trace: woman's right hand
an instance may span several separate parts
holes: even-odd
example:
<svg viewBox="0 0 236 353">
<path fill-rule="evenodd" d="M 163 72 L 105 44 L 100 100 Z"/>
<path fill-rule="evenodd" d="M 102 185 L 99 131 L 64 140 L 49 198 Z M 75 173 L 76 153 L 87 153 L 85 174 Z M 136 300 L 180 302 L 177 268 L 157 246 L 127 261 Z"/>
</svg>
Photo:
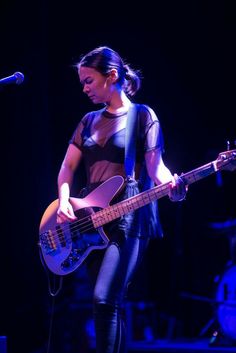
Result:
<svg viewBox="0 0 236 353">
<path fill-rule="evenodd" d="M 69 201 L 62 201 L 64 202 L 60 202 L 59 207 L 57 211 L 57 223 L 63 223 L 67 221 L 69 221 L 71 222 L 76 220 L 77 218 L 74 213 L 72 206 Z"/>
</svg>

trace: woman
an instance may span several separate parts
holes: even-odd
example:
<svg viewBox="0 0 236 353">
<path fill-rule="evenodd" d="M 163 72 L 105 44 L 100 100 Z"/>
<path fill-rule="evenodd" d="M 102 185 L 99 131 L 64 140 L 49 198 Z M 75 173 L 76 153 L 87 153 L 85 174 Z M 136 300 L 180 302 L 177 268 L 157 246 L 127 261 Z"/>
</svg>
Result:
<svg viewBox="0 0 236 353">
<path fill-rule="evenodd" d="M 103 108 L 87 113 L 78 124 L 71 139 L 58 175 L 59 207 L 57 213 L 57 222 L 73 221 L 77 219 L 69 201 L 71 188 L 75 172 L 82 159 L 86 168 L 87 182 L 87 187 L 81 191 L 82 198 L 103 182 L 116 175 L 122 176 L 125 180 L 124 186 L 110 202 L 114 203 L 123 200 L 139 193 L 154 184 L 159 184 L 169 182 L 169 196 L 172 201 L 180 201 L 184 199 L 186 192 L 185 185 L 177 175 L 172 175 L 162 160 L 163 145 L 160 124 L 153 110 L 146 105 L 132 103 L 131 99 L 140 87 L 141 79 L 138 72 L 125 63 L 117 52 L 108 47 L 98 47 L 84 56 L 76 66 L 83 91 L 94 104 L 104 104 Z M 124 330 L 121 313 L 122 305 L 127 291 L 127 287 L 141 260 L 150 238 L 162 235 L 157 211 L 156 203 L 152 202 L 146 206 L 125 215 L 106 225 L 105 229 L 110 241 L 105 250 L 95 252 L 89 256 L 86 262 L 95 282 L 94 293 L 94 313 L 96 336 L 96 347 L 97 353 L 120 353 L 125 351 Z M 131 178 L 126 175 L 125 162 L 125 136 L 128 114 L 133 107 L 137 107 L 136 121 L 137 133 L 135 144 L 134 172 Z"/>
</svg>

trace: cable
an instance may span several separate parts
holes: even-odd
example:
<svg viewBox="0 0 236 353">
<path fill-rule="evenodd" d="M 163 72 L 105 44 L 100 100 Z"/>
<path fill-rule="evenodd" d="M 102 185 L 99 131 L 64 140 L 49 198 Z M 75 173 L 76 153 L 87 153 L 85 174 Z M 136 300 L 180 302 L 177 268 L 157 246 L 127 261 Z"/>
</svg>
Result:
<svg viewBox="0 0 236 353">
<path fill-rule="evenodd" d="M 52 296 L 52 302 L 51 313 L 50 318 L 49 333 L 48 338 L 47 349 L 47 353 L 51 352 L 50 351 L 51 345 L 52 329 L 53 323 L 54 314 L 55 300 L 55 296 Z"/>
</svg>

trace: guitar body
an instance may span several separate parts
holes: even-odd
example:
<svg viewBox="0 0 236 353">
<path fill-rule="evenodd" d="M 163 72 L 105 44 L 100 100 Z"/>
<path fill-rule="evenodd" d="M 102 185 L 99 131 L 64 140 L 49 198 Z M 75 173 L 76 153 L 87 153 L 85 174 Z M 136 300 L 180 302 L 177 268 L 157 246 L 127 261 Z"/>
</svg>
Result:
<svg viewBox="0 0 236 353">
<path fill-rule="evenodd" d="M 109 240 L 102 227 L 94 227 L 92 216 L 97 211 L 107 207 L 114 196 L 124 183 L 124 179 L 120 176 L 114 176 L 103 183 L 84 198 L 70 198 L 70 202 L 77 217 L 78 221 L 66 222 L 62 224 L 57 224 L 56 219 L 57 219 L 58 199 L 53 201 L 46 209 L 42 217 L 39 229 L 40 230 L 39 241 L 41 254 L 41 258 L 51 272 L 58 275 L 65 275 L 74 271 L 84 261 L 92 250 L 106 248 Z"/>
</svg>

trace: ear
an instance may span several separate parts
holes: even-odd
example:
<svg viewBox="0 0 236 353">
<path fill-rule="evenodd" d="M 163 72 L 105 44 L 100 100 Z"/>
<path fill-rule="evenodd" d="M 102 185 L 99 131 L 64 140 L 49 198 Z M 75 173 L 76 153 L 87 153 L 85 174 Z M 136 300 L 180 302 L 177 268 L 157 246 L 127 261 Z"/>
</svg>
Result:
<svg viewBox="0 0 236 353">
<path fill-rule="evenodd" d="M 117 81 L 117 80 L 119 76 L 118 73 L 117 69 L 114 68 L 110 70 L 109 74 L 109 78 L 113 84 L 114 83 Z"/>
</svg>

